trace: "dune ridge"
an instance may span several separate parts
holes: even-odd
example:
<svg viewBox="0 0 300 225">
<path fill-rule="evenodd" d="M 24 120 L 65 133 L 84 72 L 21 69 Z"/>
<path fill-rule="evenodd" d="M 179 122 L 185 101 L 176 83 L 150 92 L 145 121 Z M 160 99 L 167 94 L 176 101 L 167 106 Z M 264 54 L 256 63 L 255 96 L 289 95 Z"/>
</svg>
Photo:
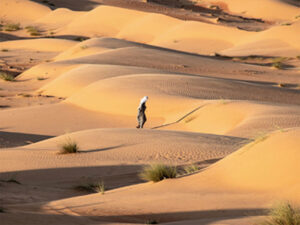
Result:
<svg viewBox="0 0 300 225">
<path fill-rule="evenodd" d="M 27 225 L 54 224 L 62 225 L 85 224 L 90 225 L 143 224 L 148 223 L 196 225 L 201 224 L 237 224 L 242 225 L 259 223 L 266 218 L 266 211 L 276 201 L 288 201 L 300 205 L 299 188 L 300 88 L 299 69 L 299 7 L 280 0 L 246 1 L 242 4 L 236 0 L 211 1 L 179 1 L 175 4 L 198 4 L 187 9 L 172 8 L 169 0 L 155 1 L 96 0 L 56 1 L 2 0 L 0 4 L 0 117 L 0 223 L 4 225 L 23 224 Z M 156 183 L 141 179 L 140 173 L 145 166 L 154 163 L 160 163 L 176 167 L 177 175 L 175 179 L 165 179 Z M 139 100 L 148 95 L 146 115 L 147 121 L 143 129 L 136 129 Z M 85 8 L 101 2 L 90 11 L 73 11 L 67 8 L 56 8 L 55 4 Z M 71 148 L 78 147 L 76 153 L 62 154 L 61 149 L 66 143 Z M 20 29 L 15 31 L 4 30 L 11 23 L 20 23 Z M 36 36 L 29 34 L 27 25 L 39 32 Z"/>
</svg>

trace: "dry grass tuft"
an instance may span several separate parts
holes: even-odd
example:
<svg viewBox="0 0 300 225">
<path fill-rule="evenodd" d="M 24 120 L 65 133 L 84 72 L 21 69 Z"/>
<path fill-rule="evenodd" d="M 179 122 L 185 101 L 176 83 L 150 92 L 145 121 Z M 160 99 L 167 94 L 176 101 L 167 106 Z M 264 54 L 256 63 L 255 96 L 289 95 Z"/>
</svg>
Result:
<svg viewBox="0 0 300 225">
<path fill-rule="evenodd" d="M 12 31 L 17 31 L 21 29 L 20 24 L 16 24 L 12 23 L 11 24 L 7 24 L 3 26 L 4 30 L 7 31 L 11 32 Z"/>
<path fill-rule="evenodd" d="M 102 180 L 100 181 L 95 183 L 91 183 L 83 185 L 80 185 L 75 187 L 77 190 L 90 192 L 93 193 L 95 192 L 98 193 L 104 194 L 105 192 L 105 186 L 103 181 Z"/>
<path fill-rule="evenodd" d="M 262 222 L 262 225 L 300 225 L 300 212 L 297 208 L 297 210 L 289 203 L 282 203 L 275 206 L 275 207 L 270 210 L 268 219 Z"/>
<path fill-rule="evenodd" d="M 79 149 L 79 147 L 77 143 L 69 137 L 68 137 L 65 142 L 61 144 L 60 149 L 60 154 L 67 154 L 78 153 Z"/>
<path fill-rule="evenodd" d="M 13 75 L 6 72 L 0 72 L 0 79 L 7 81 L 12 81 L 10 82 L 15 81 L 15 77 Z"/>
<path fill-rule="evenodd" d="M 188 165 L 184 167 L 184 171 L 186 172 L 186 174 L 196 173 L 195 172 L 199 171 L 199 166 L 195 164 L 191 164 L 193 165 Z"/>
<path fill-rule="evenodd" d="M 29 26 L 25 27 L 25 28 L 30 35 L 33 36 L 40 36 L 41 34 L 41 33 L 38 29 L 37 27 L 32 26 Z"/>
<path fill-rule="evenodd" d="M 176 178 L 177 172 L 177 170 L 175 166 L 166 165 L 160 164 L 155 164 L 147 166 L 146 166 L 140 174 L 140 177 L 145 180 L 147 181 L 151 181 L 156 182 L 163 180 L 163 179 Z"/>
</svg>

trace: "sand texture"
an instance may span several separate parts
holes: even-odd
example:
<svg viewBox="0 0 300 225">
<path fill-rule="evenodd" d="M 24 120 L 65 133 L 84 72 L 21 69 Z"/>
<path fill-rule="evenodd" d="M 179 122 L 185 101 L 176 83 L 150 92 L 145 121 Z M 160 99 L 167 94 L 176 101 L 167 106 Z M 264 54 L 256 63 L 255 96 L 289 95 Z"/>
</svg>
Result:
<svg viewBox="0 0 300 225">
<path fill-rule="evenodd" d="M 138 0 L 48 0 L 0 0 L 0 225 L 7 225 L 70 225 L 79 224 L 90 225 L 145 224 L 194 225 L 198 224 L 229 225 L 258 224 L 266 218 L 267 211 L 274 203 L 287 201 L 300 206 L 300 163 L 300 10 L 298 1 L 288 0 L 243 0 L 202 1 Z M 155 182 L 145 180 L 139 175 L 145 166 L 158 163 L 176 167 L 178 177 Z M 137 115 L 140 99 L 147 95 L 146 112 L 147 120 L 143 129 L 137 129 Z M 69 143 L 78 146 L 77 153 L 62 155 L 62 147 Z"/>
</svg>

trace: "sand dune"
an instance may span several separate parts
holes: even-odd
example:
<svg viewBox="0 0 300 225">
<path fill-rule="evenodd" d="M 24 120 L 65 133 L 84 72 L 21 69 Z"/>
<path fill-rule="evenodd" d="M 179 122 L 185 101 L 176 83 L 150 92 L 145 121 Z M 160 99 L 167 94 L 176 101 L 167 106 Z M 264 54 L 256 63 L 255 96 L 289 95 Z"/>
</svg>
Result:
<svg viewBox="0 0 300 225">
<path fill-rule="evenodd" d="M 81 131 L 64 135 L 39 142 L 19 148 L 13 151 L 6 151 L 6 155 L 15 155 L 18 151 L 21 155 L 22 148 L 32 155 L 28 158 L 35 157 L 40 158 L 35 164 L 27 163 L 23 163 L 26 168 L 20 165 L 20 168 L 13 168 L 12 171 L 39 168 L 56 168 L 78 166 L 94 166 L 107 164 L 111 165 L 129 162 L 133 164 L 143 164 L 149 162 L 167 162 L 175 164 L 181 164 L 193 162 L 199 162 L 207 160 L 216 160 L 225 156 L 234 151 L 249 141 L 247 139 L 232 137 L 226 137 L 215 135 L 182 132 L 176 131 L 164 131 L 147 129 L 142 131 L 135 129 L 117 129 L 94 129 Z M 50 158 L 55 154 L 59 152 L 59 146 L 69 138 L 77 142 L 80 147 L 81 156 L 68 157 L 69 162 L 65 164 L 64 156 L 58 155 L 61 164 L 59 165 Z M 49 158 L 44 161 L 44 157 Z M 206 148 L 209 144 L 210 148 Z"/>
<path fill-rule="evenodd" d="M 273 29 L 256 33 L 239 30 L 235 28 L 200 22 L 179 20 L 168 16 L 134 10 L 102 5 L 88 12 L 76 12 L 66 9 L 57 9 L 52 11 L 44 6 L 24 0 L 15 5 L 23 4 L 28 8 L 38 7 L 42 7 L 43 14 L 31 13 L 33 17 L 39 18 L 33 23 L 45 29 L 49 29 L 57 35 L 77 35 L 93 37 L 105 36 L 114 37 L 155 45 L 168 48 L 202 54 L 211 54 L 221 51 L 227 54 L 233 55 L 264 54 L 264 50 L 277 55 L 296 56 L 299 49 L 299 45 L 297 40 L 298 28 L 297 22 L 291 26 L 284 26 L 276 25 Z M 291 21 L 295 19 L 299 12 L 296 7 L 273 0 L 265 0 L 259 7 L 255 7 L 258 3 L 248 1 L 246 5 L 243 6 L 234 0 L 227 3 L 230 11 L 237 12 L 243 12 L 257 18 L 261 18 L 262 12 L 259 10 L 264 10 L 262 14 L 272 21 L 278 19 Z M 286 12 L 278 14 L 277 17 L 267 13 L 279 10 Z M 271 47 L 268 42 L 275 37 L 279 41 L 273 42 L 272 48 L 277 49 L 271 51 Z M 18 18 L 21 23 L 26 16 L 20 14 Z M 257 43 L 259 47 L 254 51 L 252 43 Z M 246 41 L 248 47 L 244 46 Z"/>
<path fill-rule="evenodd" d="M 147 2 L 128 1 L 126 8 L 114 7 L 105 4 L 125 5 L 124 1 L 107 0 L 90 11 L 75 11 L 65 8 L 57 8 L 52 1 L 4 0 L 0 0 L 0 40 L 0 62 L 1 75 L 0 86 L 0 223 L 6 225 L 24 223 L 29 225 L 52 224 L 114 224 L 127 223 L 144 224 L 150 220 L 168 224 L 244 224 L 257 223 L 274 201 L 287 200 L 300 204 L 298 175 L 299 167 L 300 106 L 299 51 L 299 7 L 280 0 L 242 1 L 232 0 L 216 1 L 208 0 L 197 3 L 208 8 L 175 9 Z M 176 179 L 167 179 L 157 183 L 143 183 L 138 174 L 144 165 L 156 162 L 177 165 L 180 173 Z M 137 121 L 136 114 L 140 99 L 148 95 L 145 129 L 135 129 Z M 61 146 L 69 139 L 73 140 L 80 146 L 77 154 L 58 154 Z M 104 195 L 91 193 L 93 184 L 104 181 L 106 190 Z M 201 169 L 195 173 L 182 175 L 183 166 L 195 164 Z M 28 25 L 38 27 L 40 37 L 31 36 L 25 29 Z M 87 0 L 77 0 L 76 8 L 84 9 L 94 3 Z M 12 23 L 20 23 L 20 31 L 7 31 L 5 26 Z M 70 5 L 73 1 L 68 2 L 60 1 L 59 5 Z M 83 190 L 82 184 L 89 188 L 89 192 Z M 273 64 L 279 60 L 284 66 Z M 222 11 L 213 5 L 218 5 Z"/>
<path fill-rule="evenodd" d="M 108 115 L 104 113 L 96 113 L 85 110 L 70 104 L 61 103 L 59 104 L 51 104 L 43 106 L 25 107 L 24 108 L 1 110 L 0 114 L 2 114 L 1 121 L 2 126 L 5 131 L 50 135 L 59 135 L 80 130 L 104 127 L 135 127 L 136 123 L 135 114 L 131 117 L 121 116 L 123 117 L 118 116 Z M 158 121 L 154 118 L 152 119 L 153 125 L 159 125 L 161 120 Z"/>
<path fill-rule="evenodd" d="M 155 14 L 143 13 L 132 10 L 127 10 L 115 7 L 99 6 L 97 8 L 78 18 L 64 28 L 61 28 L 59 34 L 70 34 L 96 36 L 106 36 L 123 38 L 128 40 L 149 43 L 159 46 L 204 54 L 208 54 L 231 47 L 236 40 L 242 40 L 243 35 L 251 35 L 246 32 L 237 30 L 232 28 L 224 28 L 210 24 L 208 24 L 197 22 L 186 22 L 166 16 L 163 16 Z M 155 25 L 159 19 L 160 28 Z M 215 42 L 212 45 L 212 36 Z M 149 27 L 155 27 L 155 29 L 149 29 Z M 117 23 L 113 21 L 122 21 Z M 224 41 L 225 35 L 226 34 L 227 37 Z M 197 45 L 193 44 L 197 41 Z"/>
<path fill-rule="evenodd" d="M 118 66 L 112 65 L 99 65 L 91 64 L 93 65 L 85 64 L 87 65 L 82 65 L 65 73 L 64 73 L 54 80 L 48 83 L 37 91 L 45 95 L 51 95 L 65 97 L 69 97 L 74 94 L 78 92 L 83 88 L 94 82 L 101 80 L 123 75 L 134 74 L 140 74 L 153 73 L 157 70 L 137 67 Z"/>
<path fill-rule="evenodd" d="M 71 22 L 66 28 L 62 28 L 62 33 L 67 33 L 72 34 L 83 35 L 90 34 L 88 35 L 111 36 L 116 35 L 121 29 L 129 23 L 144 15 L 144 13 L 138 11 L 106 6 L 99 6 L 76 19 Z"/>
<path fill-rule="evenodd" d="M 294 41 L 289 52 L 284 49 L 279 49 L 276 53 L 280 55 L 296 55 L 295 51 L 300 48 L 297 43 L 297 29 L 296 25 L 291 27 L 278 26 L 273 29 L 261 32 L 257 34 L 228 27 L 224 27 L 217 25 L 198 22 L 183 21 L 166 16 L 157 14 L 143 13 L 137 11 L 105 6 L 100 6 L 95 9 L 85 14 L 77 15 L 75 20 L 66 26 L 59 29 L 59 34 L 67 34 L 89 36 L 107 36 L 121 38 L 133 41 L 136 41 L 179 50 L 204 54 L 209 54 L 228 49 L 242 45 L 247 39 L 251 39 L 257 42 L 264 41 L 266 45 L 266 51 L 269 49 L 267 43 L 271 37 L 280 36 L 280 40 L 273 45 L 274 48 L 282 46 L 281 42 L 286 45 L 291 45 L 291 39 L 287 37 L 294 37 Z M 297 12 L 293 6 L 287 6 L 289 9 L 287 15 L 295 17 Z M 289 36 L 282 32 L 283 30 L 292 33 Z M 264 45 L 260 45 L 260 51 L 265 50 Z M 280 7 L 288 4 L 281 4 L 273 7 Z M 249 54 L 245 49 L 244 55 Z M 232 5 L 241 5 L 237 3 L 232 3 Z M 117 23 L 112 21 L 123 21 Z M 263 4 L 270 4 L 269 1 Z M 149 27 L 155 27 L 150 30 Z M 296 45 L 296 50 L 294 49 L 294 45 Z M 160 24 L 159 28 L 156 24 Z"/>
<path fill-rule="evenodd" d="M 0 42 L 0 49 L 17 50 L 21 49 L 26 50 L 46 51 L 50 52 L 62 52 L 68 49 L 77 43 L 78 42 L 68 40 L 58 39 L 54 39 L 40 38 L 38 39 L 21 40 Z"/>
<path fill-rule="evenodd" d="M 280 21 L 289 20 L 294 20 L 299 14 L 299 9 L 295 6 L 289 4 L 282 1 L 276 0 L 260 0 L 244 1 L 242 5 L 238 0 L 225 0 L 219 2 L 220 6 L 226 8 L 231 12 L 238 13 L 245 16 L 264 19 L 269 20 L 276 20 Z M 212 0 L 208 0 L 211 4 L 218 5 L 218 2 Z M 273 13 L 277 11 L 279 13 Z M 226 5 L 226 7 L 223 6 Z"/>
<path fill-rule="evenodd" d="M 0 3 L 0 18 L 5 21 L 12 22 L 16 22 L 29 23 L 34 21 L 46 15 L 51 12 L 51 11 L 52 10 L 45 6 L 35 2 L 27 0 L 2 0 Z"/>
<path fill-rule="evenodd" d="M 283 130 L 286 128 L 291 128 L 299 126 L 300 118 L 300 108 L 281 105 L 260 104 L 253 102 L 220 100 L 218 101 L 208 101 L 202 105 L 199 109 L 186 117 L 177 123 L 167 125 L 160 128 L 161 129 L 181 130 L 206 133 L 210 133 L 236 136 L 257 138 L 273 130 Z"/>
<path fill-rule="evenodd" d="M 249 144 L 232 154 L 213 166 L 202 174 L 197 175 L 198 177 L 203 176 L 203 178 L 208 177 L 214 177 L 215 181 L 222 183 L 222 188 L 226 188 L 242 190 L 273 191 L 278 195 L 282 195 L 293 196 L 291 200 L 296 201 L 300 200 L 297 196 L 297 189 L 299 186 L 299 182 L 295 178 L 296 174 L 295 171 L 299 171 L 299 165 L 297 162 L 299 159 L 299 146 L 298 148 L 299 129 L 293 129 L 285 131 L 279 131 L 262 137 L 254 142 Z"/>
<path fill-rule="evenodd" d="M 155 184 L 142 184 L 131 187 L 114 190 L 103 196 L 95 195 L 80 197 L 53 202 L 45 206 L 44 209 L 50 210 L 59 210 L 60 212 L 69 213 L 66 209 L 73 206 L 72 212 L 92 216 L 100 215 L 99 219 L 104 217 L 111 221 L 118 221 L 116 215 L 124 215 L 124 221 L 138 222 L 150 217 L 158 220 L 162 222 L 168 221 L 190 219 L 211 219 L 218 220 L 218 217 L 225 217 L 230 215 L 241 215 L 246 212 L 247 216 L 260 214 L 261 209 L 274 201 L 274 198 L 280 199 L 284 196 L 289 197 L 294 201 L 299 199 L 295 197 L 299 185 L 295 176 L 296 174 L 290 171 L 297 171 L 299 166 L 297 162 L 299 129 L 282 132 L 277 132 L 247 145 L 224 159 L 218 162 L 202 172 L 197 174 L 173 180 L 168 180 Z M 158 210 L 155 205 L 158 201 L 164 209 L 164 211 Z M 84 202 L 90 202 L 93 206 L 84 206 Z M 116 208 L 122 202 L 122 208 Z M 238 207 L 242 211 L 233 211 Z M 223 212 L 214 211 L 215 208 L 219 209 Z M 130 204 L 125 203 L 130 197 Z"/>
<path fill-rule="evenodd" d="M 274 85 L 274 82 L 283 83 L 294 83 L 298 84 L 299 80 L 296 71 L 286 71 L 282 77 L 283 71 L 271 69 L 265 66 L 249 65 L 242 63 L 221 60 L 217 58 L 195 55 L 162 48 L 157 48 L 149 45 L 145 45 L 133 42 L 110 38 L 95 38 L 78 44 L 63 52 L 56 57 L 56 62 L 51 62 L 49 65 L 45 64 L 38 65 L 23 73 L 19 78 L 30 79 L 38 73 L 51 73 L 51 77 L 56 77 L 62 73 L 60 72 L 53 73 L 53 68 L 57 69 L 62 68 L 66 65 L 64 72 L 81 64 L 105 64 L 134 66 L 159 69 L 165 71 L 169 71 L 193 74 L 198 75 L 210 76 L 243 80 L 265 81 L 270 82 L 269 85 Z M 156 55 L 155 60 L 153 60 L 153 55 Z M 222 74 L 218 73 L 222 69 Z"/>
<path fill-rule="evenodd" d="M 74 11 L 64 8 L 59 8 L 57 9 L 52 11 L 46 15 L 35 20 L 35 24 L 37 24 L 45 28 L 46 29 L 56 29 L 69 24 L 70 23 L 76 18 L 79 16 L 84 14 L 84 12 Z"/>
<path fill-rule="evenodd" d="M 155 13 L 151 14 L 147 14 L 142 17 L 141 18 L 130 23 L 122 29 L 120 31 L 117 35 L 116 37 L 122 39 L 127 39 L 133 41 L 144 43 L 148 43 L 152 41 L 167 30 L 184 22 L 180 20 L 174 18 L 159 14 L 153 14 Z M 152 26 L 155 22 L 156 26 Z"/>
<path fill-rule="evenodd" d="M 185 22 L 173 27 L 157 37 L 151 44 L 168 48 L 197 53 L 202 54 L 209 54 L 217 52 L 224 49 L 230 48 L 234 46 L 248 36 L 253 36 L 248 32 L 239 30 L 227 27 L 221 27 L 217 25 L 208 24 L 189 21 L 191 22 Z"/>
<path fill-rule="evenodd" d="M 221 51 L 222 54 L 229 55 L 237 56 L 242 55 L 269 55 L 273 56 L 280 55 L 294 56 L 294 57 L 299 55 L 300 49 L 298 38 L 300 34 L 300 23 L 299 21 L 289 25 L 283 25 L 274 27 L 255 36 L 246 38 L 242 42 L 238 44 L 234 47 Z"/>
</svg>

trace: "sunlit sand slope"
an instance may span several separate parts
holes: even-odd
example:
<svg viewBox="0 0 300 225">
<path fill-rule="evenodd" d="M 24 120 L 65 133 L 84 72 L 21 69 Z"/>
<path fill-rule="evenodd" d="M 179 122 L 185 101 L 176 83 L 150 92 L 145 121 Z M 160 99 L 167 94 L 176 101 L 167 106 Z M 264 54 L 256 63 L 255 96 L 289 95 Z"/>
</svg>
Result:
<svg viewBox="0 0 300 225">
<path fill-rule="evenodd" d="M 104 195 L 93 195 L 53 202 L 43 208 L 68 213 L 66 208 L 73 206 L 76 213 L 83 215 L 99 216 L 104 217 L 111 221 L 140 221 L 150 216 L 161 221 L 183 220 L 190 219 L 208 219 L 241 215 L 256 215 L 263 212 L 263 207 L 269 206 L 277 199 L 289 199 L 295 202 L 299 202 L 299 183 L 297 178 L 299 169 L 299 128 L 285 132 L 277 132 L 261 138 L 245 146 L 201 172 L 194 175 L 161 182 L 154 184 L 143 184 L 111 191 Z M 157 201 L 161 203 L 164 210 L 156 208 Z M 92 206 L 84 205 L 84 202 L 90 202 Z M 118 219 L 117 216 L 123 215 L 123 220 Z M 116 208 L 121 203 L 123 208 Z"/>
<path fill-rule="evenodd" d="M 219 100 L 217 101 L 207 101 L 198 109 L 177 123 L 170 124 L 162 127 L 159 129 L 185 130 L 188 131 L 210 133 L 246 137 L 251 137 L 255 138 L 260 137 L 273 130 L 283 130 L 286 128 L 296 127 L 300 125 L 300 108 L 283 105 L 276 105 L 264 104 L 253 102 L 237 101 Z"/>
<path fill-rule="evenodd" d="M 219 52 L 226 55 L 238 56 L 245 55 L 264 55 L 275 56 L 279 55 L 296 56 L 300 55 L 300 46 L 298 37 L 300 36 L 300 20 L 290 25 L 283 25 L 274 27 L 268 30 L 256 35 L 252 37 L 246 38 L 234 47 L 225 50 Z"/>
<path fill-rule="evenodd" d="M 32 50 L 41 51 L 56 52 L 60 53 L 65 51 L 76 44 L 77 44 L 77 42 L 69 40 L 59 39 L 39 38 L 37 39 L 20 40 L 12 41 L 8 41 L 0 42 L 0 47 L 1 49 L 14 50 Z"/>
<path fill-rule="evenodd" d="M 210 177 L 209 180 L 213 178 L 215 183 L 221 184 L 223 188 L 234 190 L 234 189 L 251 190 L 274 192 L 278 195 L 291 196 L 293 201 L 300 201 L 298 188 L 300 184 L 297 178 L 297 172 L 300 168 L 298 163 L 300 155 L 299 146 L 299 137 L 300 133 L 299 129 L 290 129 L 292 130 L 280 131 L 263 136 L 262 136 L 252 143 L 249 144 L 214 165 L 201 174 L 197 175 L 199 177 Z"/>
<path fill-rule="evenodd" d="M 38 92 L 42 92 L 43 94 L 56 96 L 69 97 L 79 91 L 83 88 L 94 82 L 101 80 L 123 75 L 134 74 L 144 74 L 158 72 L 154 69 L 150 69 L 137 67 L 110 65 L 85 64 L 87 65 L 82 65 L 63 74 L 56 79 L 42 87 Z"/>
<path fill-rule="evenodd" d="M 297 52 L 300 48 L 299 41 L 297 41 L 299 22 L 295 22 L 296 18 L 299 14 L 299 10 L 294 6 L 274 0 L 266 0 L 261 3 L 246 1 L 246 3 L 240 4 L 235 0 L 224 3 L 228 6 L 230 11 L 241 13 L 246 16 L 250 16 L 272 20 L 280 20 L 282 24 L 276 22 L 273 29 L 257 32 L 250 32 L 231 27 L 227 27 L 216 24 L 206 23 L 195 21 L 185 21 L 168 16 L 154 13 L 143 12 L 137 10 L 101 5 L 90 11 L 86 12 L 77 12 L 66 9 L 57 9 L 53 11 L 42 5 L 29 1 L 23 0 L 13 4 L 6 4 L 6 0 L 4 0 L 2 10 L 4 19 L 8 16 L 7 20 L 12 19 L 21 23 L 29 19 L 32 25 L 40 26 L 44 30 L 56 35 L 71 36 L 100 37 L 98 36 L 114 37 L 184 51 L 202 54 L 212 54 L 219 52 L 232 55 L 265 54 L 271 54 L 291 56 L 297 56 Z M 22 6 L 30 9 L 28 14 L 26 9 L 16 15 L 7 12 L 14 4 L 17 9 Z M 32 10 L 36 8 L 42 8 L 39 10 Z M 285 12 L 283 13 L 272 13 L 274 12 Z"/>
<path fill-rule="evenodd" d="M 43 5 L 34 2 L 29 0 L 1 0 L 0 5 L 0 18 L 3 20 L 10 22 L 18 22 L 27 23 L 32 22 L 46 15 L 51 12 L 51 9 Z"/>
</svg>

